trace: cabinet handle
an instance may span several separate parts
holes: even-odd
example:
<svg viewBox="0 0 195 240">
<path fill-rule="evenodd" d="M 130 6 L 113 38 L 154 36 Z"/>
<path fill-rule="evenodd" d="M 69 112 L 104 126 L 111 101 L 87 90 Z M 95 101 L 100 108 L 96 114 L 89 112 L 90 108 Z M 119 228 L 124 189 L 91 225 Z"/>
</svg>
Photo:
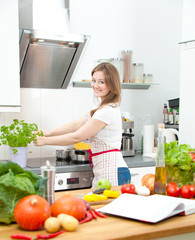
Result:
<svg viewBox="0 0 195 240">
<path fill-rule="evenodd" d="M 21 105 L 0 105 L 0 107 L 21 107 Z"/>
</svg>

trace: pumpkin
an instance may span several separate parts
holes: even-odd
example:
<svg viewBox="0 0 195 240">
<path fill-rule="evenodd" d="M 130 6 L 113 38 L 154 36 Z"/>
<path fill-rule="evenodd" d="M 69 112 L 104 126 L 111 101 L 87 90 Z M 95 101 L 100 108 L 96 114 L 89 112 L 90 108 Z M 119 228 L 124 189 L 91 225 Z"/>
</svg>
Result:
<svg viewBox="0 0 195 240">
<path fill-rule="evenodd" d="M 149 174 L 145 174 L 142 179 L 141 181 L 142 185 L 142 186 L 146 186 L 150 191 L 150 194 L 153 194 L 154 190 L 155 175 L 151 173 L 147 173 Z"/>
<path fill-rule="evenodd" d="M 47 200 L 46 200 L 42 197 L 38 195 L 30 195 L 23 198 L 17 203 L 15 208 L 14 211 L 14 216 L 16 221 L 21 228 L 28 230 L 38 230 L 42 228 L 46 219 L 50 217 L 50 212 L 51 208 Z"/>
<path fill-rule="evenodd" d="M 86 213 L 86 205 L 83 200 L 71 195 L 67 194 L 65 194 L 54 202 L 51 207 L 51 214 L 53 217 L 57 217 L 58 215 L 62 213 L 70 215 L 74 217 L 78 220 L 80 220 L 84 218 Z"/>
</svg>

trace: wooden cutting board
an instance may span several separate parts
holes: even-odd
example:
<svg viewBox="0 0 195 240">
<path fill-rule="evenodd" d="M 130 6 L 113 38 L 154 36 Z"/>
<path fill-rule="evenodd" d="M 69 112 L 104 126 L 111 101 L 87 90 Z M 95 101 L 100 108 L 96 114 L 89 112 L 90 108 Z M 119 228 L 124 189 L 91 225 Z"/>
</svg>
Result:
<svg viewBox="0 0 195 240">
<path fill-rule="evenodd" d="M 109 198 L 103 201 L 98 201 L 90 202 L 88 203 L 92 206 L 93 205 L 105 205 L 113 201 L 115 198 Z M 84 195 L 73 195 L 75 196 L 81 199 L 82 199 Z"/>
</svg>

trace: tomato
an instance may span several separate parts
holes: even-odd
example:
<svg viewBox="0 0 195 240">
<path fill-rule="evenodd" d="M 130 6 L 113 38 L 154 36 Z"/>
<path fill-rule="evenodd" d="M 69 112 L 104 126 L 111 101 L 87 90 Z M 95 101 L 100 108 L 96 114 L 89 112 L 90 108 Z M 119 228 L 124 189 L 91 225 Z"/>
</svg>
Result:
<svg viewBox="0 0 195 240">
<path fill-rule="evenodd" d="M 192 185 L 188 185 L 190 186 L 190 190 L 193 194 L 194 197 L 195 195 L 195 187 L 192 183 Z"/>
<path fill-rule="evenodd" d="M 123 184 L 121 188 L 121 192 L 122 194 L 125 193 L 135 194 L 135 186 L 132 184 Z"/>
<path fill-rule="evenodd" d="M 150 173 L 146 174 L 145 174 L 142 179 L 141 181 L 142 185 L 142 186 L 146 186 L 150 191 L 150 194 L 153 194 L 154 189 L 155 175 Z"/>
<path fill-rule="evenodd" d="M 194 194 L 190 189 L 190 185 L 185 185 L 181 187 L 181 196 L 184 198 L 188 198 L 186 199 L 192 198 Z"/>
<path fill-rule="evenodd" d="M 43 197 L 36 195 L 30 195 L 23 198 L 17 203 L 15 208 L 14 211 L 14 216 L 16 221 L 21 228 L 28 230 L 37 230 L 43 227 L 44 225 L 45 220 L 50 217 L 51 209 L 51 208 L 47 200 L 46 201 Z"/>
<path fill-rule="evenodd" d="M 167 184 L 167 186 L 172 185 L 176 185 L 176 183 L 175 182 L 171 182 Z"/>
<path fill-rule="evenodd" d="M 179 197 L 180 193 L 180 188 L 175 184 L 168 184 L 166 189 L 167 191 L 167 195 L 170 196 L 175 197 Z"/>
<path fill-rule="evenodd" d="M 195 161 L 195 151 L 190 151 L 189 153 L 194 161 Z"/>
<path fill-rule="evenodd" d="M 69 194 L 65 194 L 54 202 L 51 207 L 51 214 L 53 217 L 57 217 L 60 213 L 64 213 L 70 215 L 74 217 L 78 220 L 80 220 L 84 218 L 86 213 L 86 205 L 84 201 L 83 200 Z"/>
</svg>

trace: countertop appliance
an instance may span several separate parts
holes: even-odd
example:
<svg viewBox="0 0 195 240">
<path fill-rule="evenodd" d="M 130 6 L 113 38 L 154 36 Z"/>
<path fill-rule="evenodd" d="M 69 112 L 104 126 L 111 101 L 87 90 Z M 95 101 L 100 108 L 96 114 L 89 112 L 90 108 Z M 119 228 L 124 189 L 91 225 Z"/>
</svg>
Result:
<svg viewBox="0 0 195 240">
<path fill-rule="evenodd" d="M 87 42 L 89 36 L 80 34 L 76 34 L 69 32 L 69 0 L 68 3 L 68 9 L 65 5 L 65 1 L 63 0 L 48 1 L 44 0 L 19 0 L 20 45 L 20 86 L 23 88 L 48 88 L 52 89 L 67 88 L 76 68 L 77 67 Z"/>
<path fill-rule="evenodd" d="M 134 133 L 133 135 L 132 130 L 134 127 L 134 121 L 122 121 L 122 127 L 123 131 L 122 136 L 121 151 L 123 156 L 125 157 L 128 156 L 134 156 L 135 154 L 135 150 L 133 148 L 133 141 Z"/>
</svg>

